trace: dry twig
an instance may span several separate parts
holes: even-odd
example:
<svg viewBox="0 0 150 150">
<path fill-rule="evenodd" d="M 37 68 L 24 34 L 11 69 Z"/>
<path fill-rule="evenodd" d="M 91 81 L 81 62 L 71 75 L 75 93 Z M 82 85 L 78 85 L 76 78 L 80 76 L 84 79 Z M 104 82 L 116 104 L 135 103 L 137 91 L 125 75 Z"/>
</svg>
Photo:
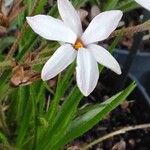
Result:
<svg viewBox="0 0 150 150">
<path fill-rule="evenodd" d="M 110 133 L 98 139 L 97 139 L 89 144 L 82 148 L 81 150 L 87 150 L 93 146 L 97 144 L 113 137 L 117 135 L 124 134 L 127 132 L 139 129 L 143 129 L 150 128 L 150 123 L 146 124 L 144 124 L 132 126 L 125 127 L 121 129 Z"/>
</svg>

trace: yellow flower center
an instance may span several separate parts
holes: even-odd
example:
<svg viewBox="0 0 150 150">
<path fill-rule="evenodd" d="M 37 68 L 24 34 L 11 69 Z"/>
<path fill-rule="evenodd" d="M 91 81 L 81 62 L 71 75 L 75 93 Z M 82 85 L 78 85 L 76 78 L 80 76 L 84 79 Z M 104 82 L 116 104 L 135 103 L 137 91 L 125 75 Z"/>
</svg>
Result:
<svg viewBox="0 0 150 150">
<path fill-rule="evenodd" d="M 80 48 L 83 48 L 84 46 L 83 42 L 79 39 L 77 39 L 73 47 L 77 50 Z"/>
</svg>

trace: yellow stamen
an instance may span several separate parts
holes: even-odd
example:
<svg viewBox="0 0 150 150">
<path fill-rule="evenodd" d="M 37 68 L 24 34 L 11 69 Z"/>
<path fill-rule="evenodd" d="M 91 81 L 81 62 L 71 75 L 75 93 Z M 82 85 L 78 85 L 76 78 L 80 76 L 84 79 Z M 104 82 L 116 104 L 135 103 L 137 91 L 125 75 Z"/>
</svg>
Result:
<svg viewBox="0 0 150 150">
<path fill-rule="evenodd" d="M 79 39 L 78 38 L 74 45 L 74 47 L 77 51 L 79 48 L 83 48 L 84 46 L 83 42 Z"/>
</svg>

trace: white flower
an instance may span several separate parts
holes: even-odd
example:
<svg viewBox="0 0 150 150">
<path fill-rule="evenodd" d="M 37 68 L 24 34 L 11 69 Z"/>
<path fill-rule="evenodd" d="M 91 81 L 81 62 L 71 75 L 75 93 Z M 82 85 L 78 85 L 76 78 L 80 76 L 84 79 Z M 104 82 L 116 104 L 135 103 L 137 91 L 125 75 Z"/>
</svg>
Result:
<svg viewBox="0 0 150 150">
<path fill-rule="evenodd" d="M 118 74 L 121 74 L 121 70 L 119 65 L 113 57 L 107 50 L 100 46 L 96 44 L 96 42 L 104 40 L 115 30 L 122 16 L 122 12 L 118 10 L 107 11 L 100 14 L 95 17 L 89 25 L 83 34 L 81 22 L 79 16 L 77 12 L 72 5 L 68 0 L 58 0 L 58 7 L 62 20 L 56 19 L 50 16 L 42 15 L 38 15 L 31 17 L 27 17 L 27 22 L 35 32 L 44 38 L 50 40 L 56 40 L 65 43 L 59 47 L 53 55 L 47 62 L 44 66 L 42 70 L 41 76 L 43 80 L 48 80 L 54 77 L 62 71 L 75 60 L 77 56 L 77 61 L 76 74 L 77 84 L 82 93 L 87 97 L 94 89 L 98 81 L 99 75 L 98 65 L 97 62 L 112 70 Z"/>
<path fill-rule="evenodd" d="M 134 0 L 141 5 L 143 7 L 149 10 L 150 10 L 150 0 Z"/>
</svg>

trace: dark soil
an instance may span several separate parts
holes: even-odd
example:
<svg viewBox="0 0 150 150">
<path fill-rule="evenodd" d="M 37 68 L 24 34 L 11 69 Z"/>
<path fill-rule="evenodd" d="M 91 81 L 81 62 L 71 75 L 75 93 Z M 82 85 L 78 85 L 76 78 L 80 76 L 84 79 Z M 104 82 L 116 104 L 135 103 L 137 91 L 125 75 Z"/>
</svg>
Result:
<svg viewBox="0 0 150 150">
<path fill-rule="evenodd" d="M 150 122 L 150 107 L 146 102 L 141 92 L 137 87 L 135 90 L 127 100 L 120 106 L 113 111 L 104 119 L 92 129 L 87 133 L 73 142 L 72 145 L 81 146 L 85 144 L 85 143 L 89 143 L 111 132 L 130 125 L 136 125 Z M 112 150 L 110 149 L 117 150 L 149 150 L 150 148 L 150 130 L 144 129 L 146 130 L 137 130 L 125 133 L 126 134 L 119 135 L 105 141 L 93 147 L 92 150 L 101 150 L 99 149 L 108 150 Z M 98 85 L 94 92 L 88 97 L 84 100 L 81 102 L 88 103 L 96 103 L 104 101 L 106 99 L 116 93 L 118 85 L 116 83 L 120 82 L 119 78 L 121 78 L 109 71 L 101 75 L 99 84 Z M 131 81 L 129 78 L 127 83 L 128 85 Z"/>
</svg>

